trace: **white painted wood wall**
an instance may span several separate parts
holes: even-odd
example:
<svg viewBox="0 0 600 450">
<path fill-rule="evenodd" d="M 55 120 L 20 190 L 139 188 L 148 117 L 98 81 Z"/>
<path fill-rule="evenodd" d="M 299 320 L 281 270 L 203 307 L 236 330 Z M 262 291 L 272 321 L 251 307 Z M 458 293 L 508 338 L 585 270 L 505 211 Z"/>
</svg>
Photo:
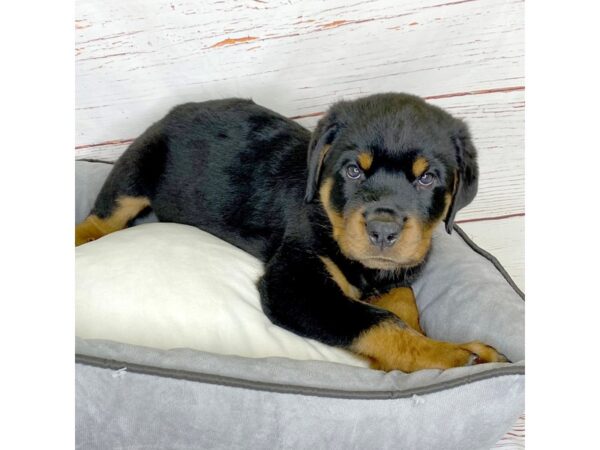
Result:
<svg viewBox="0 0 600 450">
<path fill-rule="evenodd" d="M 458 222 L 479 245 L 496 255 L 523 290 L 524 286 L 523 240 L 524 222 L 524 2 L 513 0 L 243 0 L 76 0 L 76 158 L 114 159 L 149 125 L 178 103 L 234 96 L 250 98 L 312 128 L 325 109 L 335 101 L 379 92 L 402 91 L 420 95 L 468 122 L 480 155 L 481 186 L 475 201 L 459 214 Z"/>
</svg>

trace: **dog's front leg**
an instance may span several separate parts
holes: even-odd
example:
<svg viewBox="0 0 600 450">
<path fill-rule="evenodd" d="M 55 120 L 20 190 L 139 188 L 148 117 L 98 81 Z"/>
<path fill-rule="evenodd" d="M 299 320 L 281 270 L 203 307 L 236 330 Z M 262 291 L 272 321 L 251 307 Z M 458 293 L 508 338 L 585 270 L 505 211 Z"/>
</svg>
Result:
<svg viewBox="0 0 600 450">
<path fill-rule="evenodd" d="M 414 294 L 411 287 L 396 287 L 380 296 L 368 298 L 367 302 L 390 311 L 403 320 L 408 326 L 422 334 L 424 334 L 419 321 L 419 314 Z"/>
<path fill-rule="evenodd" d="M 385 370 L 398 369 L 407 372 L 430 368 L 442 369 L 491 361 L 503 361 L 502 356 L 489 347 L 479 343 L 455 344 L 431 339 L 411 328 L 393 312 L 352 298 L 346 294 L 333 277 L 323 258 L 302 247 L 302 242 L 286 242 L 269 262 L 264 275 L 259 282 L 263 310 L 272 322 L 299 335 L 317 340 L 326 344 L 347 349 L 370 359 L 374 368 Z"/>
</svg>

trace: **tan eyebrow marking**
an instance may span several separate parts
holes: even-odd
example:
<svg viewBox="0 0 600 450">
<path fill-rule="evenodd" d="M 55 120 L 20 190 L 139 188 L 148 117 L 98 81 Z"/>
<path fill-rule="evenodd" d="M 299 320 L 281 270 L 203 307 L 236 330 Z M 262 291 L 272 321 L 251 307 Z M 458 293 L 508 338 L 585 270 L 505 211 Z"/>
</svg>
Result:
<svg viewBox="0 0 600 450">
<path fill-rule="evenodd" d="M 367 170 L 371 167 L 373 160 L 373 155 L 369 153 L 363 152 L 361 152 L 358 156 L 358 162 L 362 170 Z"/>
<path fill-rule="evenodd" d="M 423 157 L 417 157 L 414 161 L 412 167 L 412 171 L 415 177 L 419 177 L 425 173 L 429 166 L 428 161 Z"/>
</svg>

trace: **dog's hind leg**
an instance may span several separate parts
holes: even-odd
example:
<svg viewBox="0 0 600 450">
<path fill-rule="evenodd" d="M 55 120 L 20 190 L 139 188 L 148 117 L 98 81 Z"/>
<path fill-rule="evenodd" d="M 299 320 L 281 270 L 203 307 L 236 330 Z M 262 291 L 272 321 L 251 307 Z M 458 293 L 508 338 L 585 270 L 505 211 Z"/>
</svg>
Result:
<svg viewBox="0 0 600 450">
<path fill-rule="evenodd" d="M 117 161 L 105 182 L 95 202 L 93 209 L 85 220 L 76 226 L 75 237 L 76 246 L 95 240 L 107 234 L 120 230 L 129 226 L 134 219 L 151 208 L 152 199 L 156 191 L 156 187 L 160 177 L 163 172 L 167 147 L 161 135 L 160 122 L 151 127 L 135 141 L 130 146 Z"/>
<path fill-rule="evenodd" d="M 124 228 L 144 210 L 150 206 L 150 202 L 148 197 L 142 196 L 137 197 L 133 196 L 119 195 L 114 201 L 111 209 L 105 214 L 92 213 L 81 223 L 76 226 L 76 231 L 75 242 L 76 246 L 95 240 L 105 235 Z"/>
</svg>

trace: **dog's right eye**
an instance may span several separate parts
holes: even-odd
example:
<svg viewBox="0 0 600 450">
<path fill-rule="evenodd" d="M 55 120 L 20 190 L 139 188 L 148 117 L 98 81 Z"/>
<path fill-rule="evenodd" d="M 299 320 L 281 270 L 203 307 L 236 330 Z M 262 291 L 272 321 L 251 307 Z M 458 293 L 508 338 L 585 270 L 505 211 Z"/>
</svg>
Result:
<svg viewBox="0 0 600 450">
<path fill-rule="evenodd" d="M 358 179 L 362 175 L 362 171 L 361 170 L 357 165 L 353 164 L 352 164 L 348 166 L 347 165 L 346 172 L 347 176 L 352 179 Z"/>
</svg>

